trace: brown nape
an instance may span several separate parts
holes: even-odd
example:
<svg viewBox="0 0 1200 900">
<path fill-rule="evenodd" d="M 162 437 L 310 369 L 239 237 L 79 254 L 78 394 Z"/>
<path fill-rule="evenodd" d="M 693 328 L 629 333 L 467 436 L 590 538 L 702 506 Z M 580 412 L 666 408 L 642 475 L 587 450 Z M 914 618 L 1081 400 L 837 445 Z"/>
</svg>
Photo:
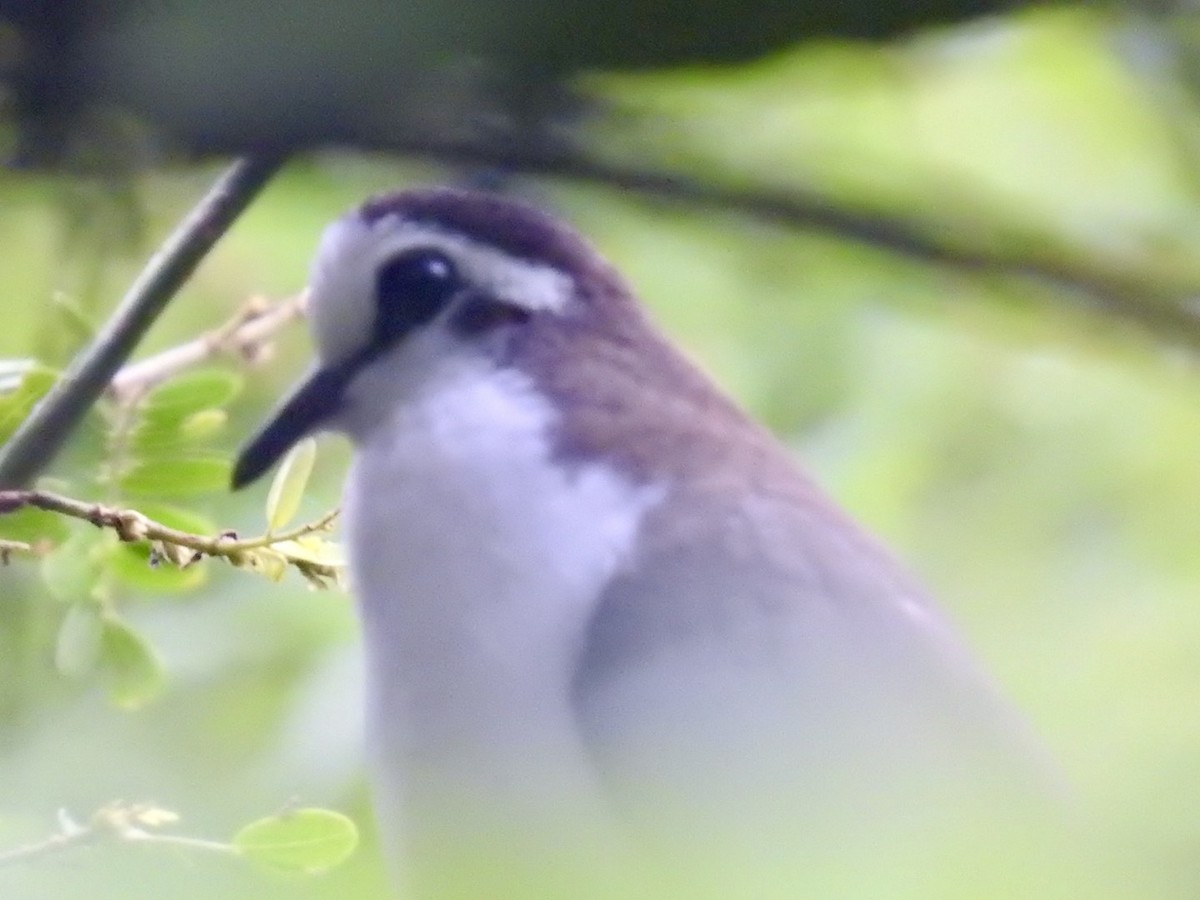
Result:
<svg viewBox="0 0 1200 900">
<path fill-rule="evenodd" d="M 513 347 L 512 363 L 525 370 L 562 413 L 556 448 L 561 459 L 583 461 L 602 458 L 620 467 L 637 482 L 684 476 L 689 482 L 745 490 L 767 483 L 806 485 L 806 479 L 799 479 L 788 453 L 768 431 L 751 419 L 695 365 L 667 341 L 622 282 L 607 279 L 577 282 L 585 314 L 534 321 Z"/>
</svg>

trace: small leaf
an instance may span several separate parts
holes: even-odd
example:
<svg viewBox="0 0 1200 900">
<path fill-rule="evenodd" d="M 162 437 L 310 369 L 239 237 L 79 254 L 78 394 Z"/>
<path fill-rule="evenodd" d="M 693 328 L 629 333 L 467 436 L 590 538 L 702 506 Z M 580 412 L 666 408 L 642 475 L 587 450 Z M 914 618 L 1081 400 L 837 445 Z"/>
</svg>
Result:
<svg viewBox="0 0 1200 900">
<path fill-rule="evenodd" d="M 345 552 L 341 544 L 313 535 L 307 535 L 293 541 L 280 541 L 271 545 L 274 549 L 289 556 L 318 565 L 337 567 L 346 566 Z"/>
<path fill-rule="evenodd" d="M 271 548 L 262 548 L 251 552 L 256 562 L 255 568 L 271 581 L 276 582 L 281 581 L 287 571 L 288 565 L 286 558 Z"/>
<path fill-rule="evenodd" d="M 249 823 L 237 832 L 231 842 L 236 852 L 257 863 L 279 870 L 312 874 L 333 868 L 346 860 L 358 845 L 358 832 L 355 823 L 345 815 L 326 809 L 306 808 Z"/>
<path fill-rule="evenodd" d="M 142 400 L 141 407 L 144 415 L 155 416 L 175 415 L 177 421 L 198 410 L 223 406 L 240 392 L 244 380 L 240 374 L 229 369 L 207 368 L 184 373 L 155 388 Z"/>
<path fill-rule="evenodd" d="M 97 607 L 90 603 L 76 603 L 71 605 L 58 630 L 55 651 L 55 665 L 59 672 L 69 677 L 80 677 L 92 671 L 100 656 L 104 626 Z"/>
<path fill-rule="evenodd" d="M 316 441 L 312 438 L 305 438 L 297 443 L 288 453 L 279 468 L 273 480 L 268 493 L 265 507 L 269 533 L 276 531 L 288 523 L 296 514 L 312 471 L 316 455 Z"/>
<path fill-rule="evenodd" d="M 179 432 L 184 439 L 191 441 L 198 441 L 205 440 L 218 434 L 225 426 L 228 420 L 228 415 L 225 410 L 217 408 L 206 408 L 193 413 L 188 416 L 180 423 Z"/>
<path fill-rule="evenodd" d="M 224 458 L 192 456 L 167 460 L 141 461 L 119 479 L 119 488 L 131 496 L 186 497 L 226 490 L 228 485 L 232 462 Z"/>
<path fill-rule="evenodd" d="M 285 558 L 275 551 L 268 548 L 258 548 L 244 551 L 229 559 L 230 564 L 237 568 L 263 575 L 270 580 L 277 582 L 286 574 L 287 562 Z"/>
<path fill-rule="evenodd" d="M 103 619 L 100 662 L 103 668 L 109 698 L 116 706 L 126 709 L 137 709 L 153 699 L 161 692 L 165 684 L 165 675 L 161 663 L 153 649 L 129 624 L 114 615 Z"/>
<path fill-rule="evenodd" d="M 32 508 L 26 508 L 0 516 L 0 536 L 12 540 L 20 540 L 35 544 L 42 541 L 57 544 L 67 540 L 70 534 L 70 529 L 65 518 L 57 514 Z"/>
<path fill-rule="evenodd" d="M 181 419 L 174 416 L 160 417 L 143 417 L 131 431 L 128 438 L 128 447 L 131 457 L 144 460 L 178 453 L 203 442 L 219 433 L 225 427 L 228 417 L 224 409 L 206 408 L 190 413 Z"/>
<path fill-rule="evenodd" d="M 88 597 L 95 582 L 96 562 L 92 552 L 102 537 L 101 531 L 74 531 L 71 536 L 43 558 L 40 567 L 42 579 L 48 591 L 56 599 L 74 605 Z"/>
<path fill-rule="evenodd" d="M 127 440 L 128 452 L 132 458 L 141 459 L 160 457 L 169 453 L 176 453 L 188 444 L 181 431 L 181 421 L 173 419 L 161 422 L 143 418 L 130 432 Z"/>
<path fill-rule="evenodd" d="M 150 547 L 146 544 L 121 544 L 110 557 L 108 571 L 124 585 L 140 592 L 153 595 L 176 595 L 188 593 L 202 586 L 207 580 L 207 567 L 196 565 L 183 569 L 166 560 L 157 565 L 152 564 Z"/>
</svg>

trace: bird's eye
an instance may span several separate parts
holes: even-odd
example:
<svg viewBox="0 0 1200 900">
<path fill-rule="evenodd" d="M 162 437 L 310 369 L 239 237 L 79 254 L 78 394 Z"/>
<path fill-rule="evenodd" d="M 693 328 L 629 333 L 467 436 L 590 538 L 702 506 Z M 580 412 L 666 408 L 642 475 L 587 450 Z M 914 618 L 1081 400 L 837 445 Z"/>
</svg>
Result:
<svg viewBox="0 0 1200 900">
<path fill-rule="evenodd" d="M 434 318 L 458 292 L 461 282 L 453 262 L 441 251 L 429 248 L 420 248 L 405 251 L 383 264 L 378 271 L 376 283 L 376 297 L 377 307 L 374 334 L 375 344 L 380 345 L 391 343 Z"/>
</svg>

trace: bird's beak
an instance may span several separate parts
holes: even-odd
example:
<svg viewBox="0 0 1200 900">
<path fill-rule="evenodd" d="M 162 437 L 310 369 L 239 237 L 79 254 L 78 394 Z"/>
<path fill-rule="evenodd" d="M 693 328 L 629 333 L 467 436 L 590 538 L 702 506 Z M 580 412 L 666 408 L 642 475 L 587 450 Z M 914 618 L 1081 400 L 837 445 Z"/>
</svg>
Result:
<svg viewBox="0 0 1200 900">
<path fill-rule="evenodd" d="M 256 480 L 284 456 L 287 451 L 302 438 L 319 429 L 341 406 L 347 379 L 342 369 L 314 369 L 279 406 L 259 432 L 239 453 L 230 482 L 235 491 Z"/>
</svg>

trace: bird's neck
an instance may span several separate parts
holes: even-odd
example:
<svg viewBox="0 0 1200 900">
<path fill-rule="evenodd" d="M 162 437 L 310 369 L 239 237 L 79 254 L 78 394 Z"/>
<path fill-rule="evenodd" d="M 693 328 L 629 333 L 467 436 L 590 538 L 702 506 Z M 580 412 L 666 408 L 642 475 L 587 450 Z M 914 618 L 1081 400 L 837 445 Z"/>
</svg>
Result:
<svg viewBox="0 0 1200 900">
<path fill-rule="evenodd" d="M 584 802 L 600 798 L 577 738 L 570 689 L 586 627 L 603 586 L 629 560 L 643 515 L 661 497 L 661 491 L 635 486 L 605 466 L 574 464 L 568 469 L 550 459 L 546 430 L 555 426 L 553 409 L 514 372 L 511 378 L 467 378 L 414 397 L 382 427 L 360 437 L 347 489 L 346 515 L 352 575 L 364 619 L 372 741 L 380 772 L 425 771 L 435 792 L 447 786 L 503 804 L 535 802 L 538 795 Z"/>
</svg>

